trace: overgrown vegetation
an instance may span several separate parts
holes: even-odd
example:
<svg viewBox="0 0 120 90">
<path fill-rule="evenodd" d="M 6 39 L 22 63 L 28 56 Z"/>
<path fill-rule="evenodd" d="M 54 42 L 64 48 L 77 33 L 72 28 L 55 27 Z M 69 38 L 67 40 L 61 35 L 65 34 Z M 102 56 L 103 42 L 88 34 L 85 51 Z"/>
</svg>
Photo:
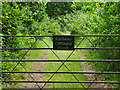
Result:
<svg viewBox="0 0 120 90">
<path fill-rule="evenodd" d="M 108 2 L 104 3 L 96 2 L 65 2 L 67 3 L 53 2 L 46 3 L 40 2 L 5 2 L 3 3 L 2 4 L 2 34 L 5 35 L 56 35 L 60 35 L 62 31 L 63 32 L 70 31 L 72 35 L 73 34 L 103 34 L 120 34 L 120 12 L 119 10 L 120 6 L 120 2 Z M 34 38 L 24 38 L 4 37 L 3 40 L 3 48 L 20 48 L 29 47 L 33 44 L 36 39 Z M 91 51 L 84 51 L 83 53 L 88 55 L 86 57 L 90 59 L 120 59 L 120 50 L 103 50 L 99 52 L 106 57 L 103 57 L 97 54 L 99 54 L 99 53 Z M 102 37 L 98 38 L 91 38 L 90 39 L 94 44 L 94 46 L 99 47 L 120 47 L 120 37 Z M 26 51 L 14 50 L 4 50 L 2 54 L 2 58 L 5 59 L 21 59 L 21 56 L 23 56 L 25 52 Z M 2 70 L 5 71 L 11 71 L 13 68 L 17 63 L 7 63 L 3 62 L 2 65 Z M 118 63 L 113 63 L 105 70 L 108 71 L 113 71 L 120 72 L 120 64 Z M 94 66 L 97 71 L 102 71 L 103 69 L 103 65 L 107 65 L 109 63 L 100 63 L 96 62 L 98 63 L 93 63 Z M 11 78 L 12 79 L 14 78 L 15 74 L 3 74 L 3 79 Z M 118 80 L 116 79 L 118 75 L 107 75 L 104 77 L 110 77 L 109 81 L 110 80 Z M 84 47 L 93 47 L 87 40 L 83 43 L 87 45 Z M 17 71 L 21 69 L 18 66 L 15 70 Z M 22 77 L 16 77 L 16 79 L 22 79 Z M 33 47 L 37 47 L 37 44 L 33 46 Z M 78 40 L 80 39 L 76 39 L 76 41 Z M 22 58 L 22 59 L 26 59 L 24 58 L 26 57 Z M 26 66 L 25 64 L 22 65 Z"/>
<path fill-rule="evenodd" d="M 76 6 L 77 11 L 74 12 L 76 13 L 68 14 L 66 15 L 61 18 L 66 24 L 65 26 L 66 30 L 72 31 L 71 32 L 71 34 L 120 34 L 120 25 L 119 14 L 120 12 L 118 11 L 120 4 L 120 2 L 116 3 L 112 2 L 108 2 L 104 4 L 105 3 L 84 3 L 79 2 Z M 100 38 L 95 38 L 91 39 L 95 46 L 100 47 L 119 47 L 120 45 L 120 37 L 104 37 Z M 115 58 L 118 59 L 120 58 L 120 54 L 119 50 L 115 52 L 107 51 L 109 53 L 106 53 L 106 51 L 103 51 L 102 54 L 106 56 L 107 59 Z M 119 53 L 115 56 L 113 55 L 117 53 Z M 87 9 L 89 8 L 87 7 L 93 7 L 91 8 Z M 79 8 L 80 10 L 77 9 Z M 112 54 L 112 58 L 111 56 Z"/>
<path fill-rule="evenodd" d="M 55 34 L 60 34 L 59 27 L 60 27 L 58 23 L 54 20 L 50 19 L 47 15 L 45 11 L 45 4 L 40 2 L 41 3 L 33 2 L 6 2 L 2 3 L 2 34 L 5 35 L 43 35 L 50 34 L 48 35 Z M 31 46 L 35 42 L 36 38 L 32 38 L 14 37 L 4 37 L 3 39 L 2 37 L 3 44 L 3 48 L 26 48 Z M 6 59 L 8 60 L 13 59 L 17 60 L 18 59 L 25 59 L 24 55 L 27 50 L 22 51 L 18 50 L 17 51 L 13 50 L 4 50 L 2 54 L 2 59 Z M 3 62 L 2 65 L 2 70 L 5 71 L 11 71 L 15 67 L 17 63 L 9 62 L 10 63 Z M 13 79 L 17 78 L 15 79 L 19 80 L 23 78 L 19 76 L 21 75 L 15 74 L 2 74 L 3 79 Z M 18 71 L 21 70 L 21 67 L 17 66 L 18 67 L 14 70 Z M 28 69 L 27 67 L 28 66 L 23 63 L 23 66 L 27 68 Z M 36 47 L 35 45 L 32 47 Z M 18 77 L 15 76 L 18 75 Z"/>
<path fill-rule="evenodd" d="M 71 31 L 71 34 L 91 34 L 120 34 L 120 19 L 119 21 L 120 13 L 119 9 L 120 7 L 120 2 L 114 3 L 116 2 L 98 3 L 87 3 L 77 2 L 75 6 L 76 11 L 75 12 L 75 13 L 64 15 L 66 16 L 61 17 L 61 18 L 66 25 L 64 25 L 66 29 L 67 30 Z M 83 47 L 86 47 L 120 47 L 120 37 L 99 37 L 101 38 L 96 37 L 94 38 L 88 38 L 90 39 L 92 43 L 90 43 L 87 39 L 84 41 L 88 42 L 81 45 L 81 46 L 85 44 L 87 45 Z M 88 54 L 87 55 L 86 57 L 89 59 L 111 59 L 113 60 L 117 59 L 117 61 L 120 57 L 120 50 L 102 50 L 94 51 L 88 50 L 83 52 L 84 54 Z M 114 63 L 112 62 L 111 64 L 102 62 L 103 63 L 99 62 L 101 63 L 95 62 L 97 63 L 93 63 L 94 67 L 95 67 L 96 71 L 108 71 L 115 72 L 113 71 L 119 72 L 120 70 L 120 63 Z M 109 78 L 106 80 L 113 81 L 118 81 L 119 75 L 104 75 L 105 78 Z M 108 67 L 104 69 L 105 65 L 106 67 L 108 64 Z"/>
</svg>

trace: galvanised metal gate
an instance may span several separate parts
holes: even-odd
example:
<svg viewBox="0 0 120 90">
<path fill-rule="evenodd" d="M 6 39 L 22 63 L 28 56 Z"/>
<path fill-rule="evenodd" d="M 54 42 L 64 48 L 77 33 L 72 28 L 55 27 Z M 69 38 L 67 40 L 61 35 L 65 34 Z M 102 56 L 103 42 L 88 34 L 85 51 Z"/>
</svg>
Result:
<svg viewBox="0 0 120 90">
<path fill-rule="evenodd" d="M 106 83 L 113 84 L 120 84 L 120 80 L 119 82 L 117 81 L 96 81 L 97 78 L 102 74 L 120 74 L 120 72 L 104 72 L 105 70 L 108 66 L 109 65 L 113 62 L 117 62 L 120 63 L 120 60 L 108 60 L 104 57 L 104 60 L 68 60 L 71 55 L 76 51 L 74 50 L 81 49 L 79 50 L 120 50 L 120 47 L 111 47 L 107 48 L 103 47 L 104 48 L 99 48 L 95 47 L 94 43 L 88 38 L 91 37 L 120 37 L 120 35 L 119 35 L 113 34 L 115 35 L 70 35 L 68 36 L 78 37 L 82 37 L 82 39 L 79 43 L 75 48 L 65 60 L 60 60 L 59 56 L 54 52 L 53 48 L 50 48 L 50 47 L 44 39 L 40 37 L 53 37 L 53 35 L 8 35 L 0 36 L 1 37 L 19 37 L 17 38 L 22 37 L 35 37 L 36 39 L 36 40 L 31 47 L 27 48 L 1 48 L 2 51 L 7 50 L 27 50 L 24 55 L 23 55 L 21 59 L 17 60 L 0 60 L 3 62 L 18 62 L 14 68 L 13 67 L 12 71 L 2 71 L 2 73 L 28 73 L 32 79 L 34 81 L 26 81 L 10 80 L 5 80 L 1 82 L 4 83 L 12 83 L 10 82 L 15 83 L 35 83 L 38 85 L 38 89 L 43 89 L 46 85 L 48 83 L 81 83 L 79 84 L 83 86 L 83 89 L 88 90 L 93 83 L 103 83 L 108 84 Z M 70 70 L 65 64 L 65 62 L 109 62 L 104 68 L 103 66 L 103 71 L 99 72 L 76 72 L 70 71 Z M 23 67 L 22 63 L 23 62 L 61 62 L 61 64 L 59 68 L 55 71 L 50 72 L 48 71 L 44 71 L 40 72 L 36 71 L 28 71 Z M 59 60 L 22 60 L 29 51 L 30 50 L 51 50 L 52 52 Z M 58 74 L 56 73 L 63 74 L 72 74 L 73 76 L 76 80 L 77 81 L 50 81 L 55 74 Z M 52 73 L 52 76 L 46 81 L 36 81 L 35 82 L 34 77 L 31 76 L 30 73 Z M 73 74 L 98 74 L 94 80 L 92 81 L 79 81 L 79 79 Z M 49 48 L 32 48 L 32 47 L 39 39 L 43 41 L 47 46 Z M 78 48 L 78 46 L 82 43 L 85 38 L 91 43 L 93 47 L 91 48 Z M 19 64 L 24 68 L 25 71 L 14 71 L 15 69 Z M 69 72 L 58 72 L 58 71 L 63 65 L 65 66 L 68 71 Z M 89 83 L 88 87 L 86 88 L 81 84 L 84 83 Z M 38 84 L 39 83 L 44 83 L 44 84 L 41 88 Z M 98 51 L 98 53 L 102 56 L 105 56 L 103 55 Z"/>
</svg>

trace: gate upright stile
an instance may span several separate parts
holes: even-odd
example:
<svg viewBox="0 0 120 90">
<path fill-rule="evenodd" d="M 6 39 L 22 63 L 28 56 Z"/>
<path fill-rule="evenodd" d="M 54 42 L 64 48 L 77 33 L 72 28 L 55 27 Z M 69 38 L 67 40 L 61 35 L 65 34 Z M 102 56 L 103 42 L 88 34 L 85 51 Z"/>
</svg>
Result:
<svg viewBox="0 0 120 90">
<path fill-rule="evenodd" d="M 88 37 L 120 37 L 120 35 L 112 34 L 114 35 L 69 35 L 67 36 L 78 37 L 82 37 L 82 39 L 76 47 L 72 51 L 65 60 L 61 60 L 58 55 L 54 52 L 53 48 L 49 48 L 51 47 L 40 37 L 53 37 L 53 35 L 8 35 L 0 36 L 1 37 L 35 37 L 36 39 L 36 40 L 30 48 L 1 48 L 2 51 L 7 50 L 27 50 L 21 58 L 22 59 L 16 60 L 0 60 L 3 62 L 18 62 L 12 70 L 13 71 L 2 71 L 2 73 L 28 73 L 29 75 L 33 80 L 34 81 L 23 81 L 5 80 L 1 82 L 4 83 L 12 83 L 10 82 L 15 83 L 36 83 L 36 85 L 37 85 L 39 89 L 43 89 L 46 85 L 48 83 L 81 83 L 79 84 L 83 86 L 83 89 L 88 90 L 92 84 L 93 83 L 103 83 L 108 84 L 106 83 L 113 84 L 120 84 L 120 80 L 119 82 L 117 81 L 96 81 L 97 78 L 102 74 L 120 74 L 120 72 L 104 72 L 105 70 L 108 66 L 109 65 L 113 62 L 117 62 L 120 63 L 120 60 L 107 60 L 105 57 L 104 60 L 68 60 L 71 55 L 75 52 L 75 50 L 79 49 L 80 50 L 120 50 L 120 47 L 114 47 L 110 48 L 112 47 L 107 48 L 103 47 L 104 48 L 99 48 L 95 47 L 93 43 Z M 99 72 L 76 72 L 70 71 L 70 70 L 65 64 L 65 62 L 109 62 L 103 69 L 103 71 Z M 39 72 L 35 71 L 27 71 L 22 64 L 22 62 L 60 62 L 62 63 L 58 69 L 54 72 L 48 71 L 43 71 Z M 58 60 L 22 60 L 26 55 L 29 51 L 30 50 L 51 50 L 53 54 L 57 57 Z M 76 80 L 77 81 L 50 81 L 52 78 L 56 73 L 67 74 L 65 73 L 69 74 L 73 74 L 72 75 Z M 52 73 L 51 77 L 46 81 L 36 81 L 35 82 L 34 77 L 31 76 L 30 73 Z M 74 74 L 98 74 L 98 76 L 92 81 L 79 81 L 79 80 Z M 78 48 L 78 46 L 82 43 L 85 38 L 90 42 L 93 47 L 91 48 Z M 48 48 L 32 48 L 33 46 L 39 39 L 43 41 L 44 43 L 45 44 L 46 44 Z M 19 64 L 23 67 L 25 71 L 14 71 L 15 69 Z M 63 65 L 65 66 L 68 71 L 69 72 L 58 72 L 58 71 Z M 87 88 L 82 85 L 82 83 L 90 83 Z M 45 83 L 41 88 L 38 84 L 38 83 Z M 102 56 L 103 56 L 99 51 L 97 52 Z"/>
</svg>

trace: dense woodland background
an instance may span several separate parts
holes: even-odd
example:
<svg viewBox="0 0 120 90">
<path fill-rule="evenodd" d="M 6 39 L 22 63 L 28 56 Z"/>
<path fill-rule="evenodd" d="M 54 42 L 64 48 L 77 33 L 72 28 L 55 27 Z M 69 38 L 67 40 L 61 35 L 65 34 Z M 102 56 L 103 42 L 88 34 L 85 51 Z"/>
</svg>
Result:
<svg viewBox="0 0 120 90">
<path fill-rule="evenodd" d="M 64 32 L 69 31 L 71 35 L 72 34 L 76 35 L 87 34 L 120 34 L 120 2 L 108 2 L 104 3 L 98 2 L 50 2 L 46 3 L 40 2 L 3 2 L 2 5 L 2 34 L 5 35 L 60 35 Z M 8 48 L 15 48 L 13 47 L 19 48 L 30 47 L 34 42 L 35 38 L 20 38 L 8 37 L 4 37 L 3 40 L 3 46 L 1 47 Z M 90 40 L 94 43 L 96 47 L 120 47 L 120 37 L 101 37 L 99 38 L 91 38 Z M 2 54 L 2 58 L 5 59 L 19 59 L 24 53 L 24 51 L 19 51 L 18 49 L 15 53 L 12 49 L 10 53 L 8 50 L 4 50 Z M 120 59 L 120 50 L 102 50 L 101 52 L 106 58 L 107 59 Z M 120 72 L 120 64 L 118 63 L 113 63 L 105 70 L 107 71 Z M 12 69 L 16 63 L 9 63 L 3 62 L 2 65 L 2 70 L 4 71 L 8 71 L 12 70 Z M 108 64 L 106 63 L 94 63 L 95 69 L 101 71 L 103 66 Z M 8 78 L 13 78 L 14 75 L 10 74 L 3 74 L 3 79 Z M 96 56 L 96 54 L 92 53 L 93 58 L 104 59 L 104 58 L 100 56 Z M 112 78 L 117 78 L 114 80 L 118 80 L 118 77 L 115 75 L 111 75 Z M 91 54 L 91 52 L 86 52 L 87 54 Z M 20 70 L 21 69 L 17 68 L 16 71 Z M 17 78 L 21 80 L 23 78 Z M 82 39 L 80 38 L 75 41 Z M 89 47 L 91 46 L 90 44 Z M 33 46 L 36 47 L 38 46 Z"/>
</svg>

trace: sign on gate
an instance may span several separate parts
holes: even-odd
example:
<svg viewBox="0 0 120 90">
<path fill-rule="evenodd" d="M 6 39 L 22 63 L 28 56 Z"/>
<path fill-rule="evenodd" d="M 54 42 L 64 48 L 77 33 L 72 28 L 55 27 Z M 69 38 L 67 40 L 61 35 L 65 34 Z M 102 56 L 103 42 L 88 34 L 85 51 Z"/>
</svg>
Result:
<svg viewBox="0 0 120 90">
<path fill-rule="evenodd" d="M 53 50 L 74 50 L 74 37 L 72 36 L 58 35 L 54 35 L 53 38 Z"/>
</svg>

